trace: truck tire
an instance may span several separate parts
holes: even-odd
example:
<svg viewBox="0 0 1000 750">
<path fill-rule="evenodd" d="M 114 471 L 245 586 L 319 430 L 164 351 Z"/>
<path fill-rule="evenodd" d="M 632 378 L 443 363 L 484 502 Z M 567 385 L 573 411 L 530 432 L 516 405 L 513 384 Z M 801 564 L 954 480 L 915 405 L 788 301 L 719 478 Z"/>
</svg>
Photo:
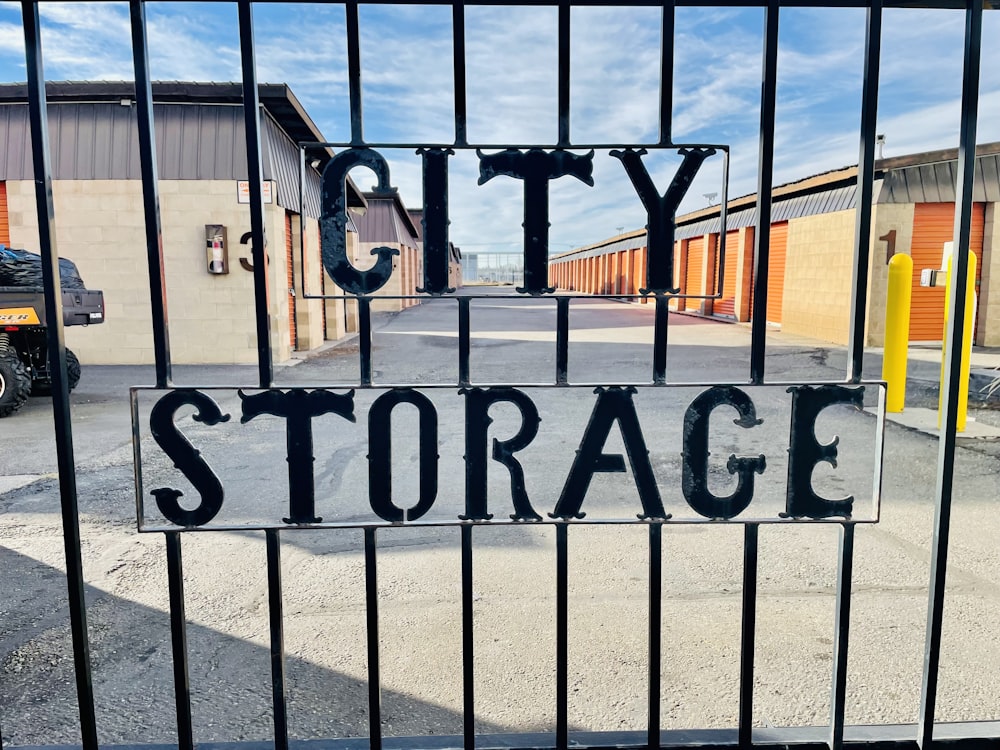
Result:
<svg viewBox="0 0 1000 750">
<path fill-rule="evenodd" d="M 81 375 L 81 365 L 78 358 L 73 351 L 67 348 L 66 350 L 66 358 L 68 386 L 69 391 L 73 391 L 80 379 Z M 44 396 L 51 395 L 52 391 L 52 385 L 51 381 L 43 381 L 39 380 L 33 382 L 31 386 L 31 396 Z"/>
<path fill-rule="evenodd" d="M 31 381 L 25 366 L 12 352 L 0 356 L 0 418 L 6 417 L 18 410 L 28 398 L 31 388 Z"/>
</svg>

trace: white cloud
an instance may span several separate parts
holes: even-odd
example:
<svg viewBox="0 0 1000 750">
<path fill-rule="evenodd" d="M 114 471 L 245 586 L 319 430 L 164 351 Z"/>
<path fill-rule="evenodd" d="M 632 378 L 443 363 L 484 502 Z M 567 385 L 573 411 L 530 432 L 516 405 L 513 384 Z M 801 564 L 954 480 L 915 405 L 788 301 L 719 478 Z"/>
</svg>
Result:
<svg viewBox="0 0 1000 750">
<path fill-rule="evenodd" d="M 782 8 L 774 170 L 776 184 L 857 161 L 865 12 L 859 9 Z M 760 9 L 683 8 L 677 9 L 674 48 L 673 133 L 676 141 L 728 142 L 732 148 L 730 196 L 756 190 L 763 13 Z M 557 135 L 557 9 L 536 6 L 466 8 L 469 139 L 497 143 L 554 143 Z M 361 6 L 361 20 L 365 135 L 370 140 L 399 142 L 452 141 L 454 126 L 450 6 Z M 572 12 L 571 132 L 574 142 L 645 143 L 657 139 L 660 56 L 660 13 L 656 8 L 576 7 Z M 963 22 L 961 11 L 885 10 L 878 129 L 888 135 L 888 156 L 956 145 L 959 115 Z M 258 80 L 288 83 L 330 141 L 349 139 L 344 8 L 340 5 L 262 4 L 255 6 Z M 152 77 L 181 80 L 240 80 L 240 59 L 235 5 L 161 2 L 148 5 Z M 50 79 L 132 78 L 128 7 L 124 2 L 42 3 L 46 71 Z M 646 217 L 620 163 L 600 150 L 594 159 L 594 188 L 564 177 L 549 183 L 552 251 L 603 239 L 621 226 L 639 228 Z M 501 177 L 479 187 L 475 153 L 461 152 L 451 160 L 452 235 L 469 249 L 520 249 L 523 219 L 522 183 Z M 1000 47 L 987 41 L 983 53 L 980 141 L 1000 139 Z M 3 1 L 0 5 L 0 60 L 10 80 L 24 80 L 20 4 Z M 421 204 L 420 158 L 411 152 L 387 151 L 395 184 L 410 207 Z M 707 161 L 682 206 L 682 212 L 704 205 L 704 193 L 719 192 L 720 157 Z M 670 183 L 677 158 L 652 151 L 645 159 L 661 192 Z M 984 22 L 986 40 L 1000 37 L 1000 13 L 987 13 Z M 371 176 L 359 173 L 358 183 L 367 188 Z"/>
</svg>

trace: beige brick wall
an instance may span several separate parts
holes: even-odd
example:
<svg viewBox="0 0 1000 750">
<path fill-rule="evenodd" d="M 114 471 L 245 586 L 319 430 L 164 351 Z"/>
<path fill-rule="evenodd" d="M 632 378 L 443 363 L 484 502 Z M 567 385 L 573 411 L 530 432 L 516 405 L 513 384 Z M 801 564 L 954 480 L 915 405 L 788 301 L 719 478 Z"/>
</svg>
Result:
<svg viewBox="0 0 1000 750">
<path fill-rule="evenodd" d="M 976 344 L 983 346 L 1000 346 L 1000 204 L 992 203 L 986 205 L 982 271 L 978 315 L 978 327 Z M 992 291 L 992 280 L 996 280 L 998 284 L 997 292 Z"/>
<path fill-rule="evenodd" d="M 392 257 L 392 275 L 386 284 L 375 293 L 371 306 L 372 311 L 381 312 L 397 312 L 419 302 L 417 300 L 379 299 L 384 296 L 393 296 L 414 293 L 415 286 L 422 282 L 422 260 L 414 249 L 403 246 L 398 246 L 375 242 L 360 242 L 353 262 L 356 267 L 363 270 L 373 267 L 378 258 L 370 253 L 374 248 L 387 246 L 399 248 L 400 254 Z"/>
<path fill-rule="evenodd" d="M 314 298 L 323 295 L 322 282 L 321 278 L 324 273 L 322 269 L 319 245 L 318 221 L 306 216 L 304 228 L 301 217 L 295 215 L 292 219 L 293 253 L 293 265 L 296 269 L 294 280 L 296 295 L 296 315 L 297 347 L 300 351 L 313 349 L 322 345 L 324 341 L 323 318 L 324 300 Z M 301 257 L 305 265 L 299 269 Z"/>
<path fill-rule="evenodd" d="M 782 331 L 841 344 L 847 344 L 853 262 L 853 245 L 855 226 L 855 210 L 843 211 L 793 219 L 789 222 L 782 316 Z"/>
<path fill-rule="evenodd" d="M 251 363 L 256 361 L 253 274 L 240 267 L 239 256 L 250 257 L 250 246 L 239 244 L 240 235 L 250 230 L 249 206 L 238 204 L 234 181 L 163 181 L 159 183 L 171 351 L 173 363 Z M 140 181 L 98 180 L 90 181 L 56 181 L 53 186 L 58 253 L 77 262 L 88 287 L 105 291 L 106 322 L 100 326 L 67 328 L 67 343 L 85 363 L 149 364 L 153 361 L 152 340 L 141 187 Z M 264 215 L 268 240 L 271 334 L 274 361 L 284 361 L 290 357 L 283 208 L 268 204 Z M 12 246 L 38 251 L 38 239 L 33 184 L 29 181 L 7 182 Z M 223 276 L 207 274 L 204 224 L 222 224 L 227 226 L 230 273 Z"/>
<path fill-rule="evenodd" d="M 736 296 L 734 304 L 734 310 L 737 320 L 741 322 L 750 321 L 751 313 L 750 307 L 754 252 L 754 239 L 755 227 L 740 227 L 738 234 L 738 258 L 736 278 Z"/>
<path fill-rule="evenodd" d="M 866 322 L 866 346 L 884 346 L 888 274 L 887 241 L 878 239 L 895 230 L 894 248 L 896 253 L 910 255 L 913 234 L 914 204 L 880 204 L 873 207 L 872 236 L 868 291 L 868 312 Z"/>
</svg>

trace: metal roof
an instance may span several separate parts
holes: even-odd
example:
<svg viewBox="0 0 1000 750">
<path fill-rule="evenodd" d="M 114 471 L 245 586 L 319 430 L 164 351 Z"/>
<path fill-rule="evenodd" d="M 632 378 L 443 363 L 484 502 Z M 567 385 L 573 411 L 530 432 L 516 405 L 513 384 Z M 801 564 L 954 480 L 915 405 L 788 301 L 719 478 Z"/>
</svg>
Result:
<svg viewBox="0 0 1000 750">
<path fill-rule="evenodd" d="M 410 220 L 417 233 L 417 240 L 421 242 L 423 241 L 423 209 L 416 209 L 408 208 L 407 213 Z"/>
<path fill-rule="evenodd" d="M 154 82 L 152 88 L 159 179 L 248 179 L 241 84 Z M 140 179 L 138 152 L 138 129 L 132 82 L 51 82 L 46 84 L 53 179 Z M 262 150 L 264 178 L 278 182 L 279 205 L 314 217 L 319 215 L 319 173 L 332 156 L 328 151 L 312 150 L 309 158 L 320 160 L 315 169 L 307 165 L 306 211 L 299 210 L 299 150 L 297 141 L 324 141 L 323 136 L 285 84 L 261 84 L 259 88 L 262 113 Z M 0 84 L 0 179 L 33 179 L 26 84 Z M 364 207 L 364 197 L 348 178 L 348 206 Z"/>
<path fill-rule="evenodd" d="M 884 183 L 878 203 L 952 202 L 956 199 L 957 159 L 928 164 L 920 164 L 887 170 L 884 175 Z M 977 157 L 973 182 L 973 202 L 1000 202 L 1000 154 L 985 154 Z"/>
<path fill-rule="evenodd" d="M 416 248 L 418 233 L 406 209 L 397 193 L 386 194 L 372 193 L 364 193 L 368 206 L 367 211 L 362 215 L 355 214 L 353 218 L 358 230 L 360 242 L 374 242 L 398 244 Z"/>
<path fill-rule="evenodd" d="M 783 222 L 796 218 L 853 209 L 856 205 L 856 186 L 844 186 L 820 192 L 794 196 L 775 202 L 772 207 L 772 223 Z M 675 239 L 681 240 L 721 231 L 721 218 L 717 213 L 716 216 L 678 227 L 675 233 Z M 727 215 L 726 227 L 728 231 L 755 225 L 757 220 L 757 208 L 753 206 Z"/>
</svg>

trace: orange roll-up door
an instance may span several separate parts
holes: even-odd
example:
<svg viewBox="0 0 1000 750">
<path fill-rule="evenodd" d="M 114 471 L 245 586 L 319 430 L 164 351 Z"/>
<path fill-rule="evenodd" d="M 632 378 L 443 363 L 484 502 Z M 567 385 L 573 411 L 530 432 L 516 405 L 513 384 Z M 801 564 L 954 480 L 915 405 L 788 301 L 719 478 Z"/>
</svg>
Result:
<svg viewBox="0 0 1000 750">
<path fill-rule="evenodd" d="M 690 239 L 688 246 L 688 252 L 684 291 L 685 294 L 705 294 L 701 281 L 701 274 L 704 255 L 704 237 Z M 685 299 L 684 310 L 701 310 L 702 299 Z"/>
<path fill-rule="evenodd" d="M 782 323 L 783 289 L 787 249 L 788 223 L 784 222 L 779 224 L 772 224 L 770 231 L 769 256 L 769 263 L 767 287 L 766 321 L 774 323 Z"/>
<path fill-rule="evenodd" d="M 290 344 L 293 350 L 296 348 L 295 302 L 292 292 L 294 288 L 293 255 L 292 228 L 291 213 L 286 211 L 285 215 L 286 251 L 287 285 L 286 294 L 287 295 L 289 310 L 289 328 Z"/>
<path fill-rule="evenodd" d="M 632 287 L 635 294 L 639 294 L 641 289 L 646 287 L 646 281 L 644 270 L 644 265 L 643 260 L 647 248 L 643 247 L 636 250 L 632 253 Z"/>
<path fill-rule="evenodd" d="M 737 275 L 739 256 L 739 230 L 727 232 L 725 239 L 725 260 L 721 298 L 714 303 L 714 314 L 730 317 L 735 317 L 735 303 L 737 287 Z M 719 257 L 721 252 L 716 253 L 716 270 L 718 269 Z"/>
<path fill-rule="evenodd" d="M 6 184 L 4 181 L 0 181 L 0 243 L 6 246 L 10 246 L 10 238 L 7 197 Z"/>
<path fill-rule="evenodd" d="M 953 241 L 955 203 L 917 203 L 914 209 L 913 236 L 911 244 L 911 255 L 913 262 L 913 271 L 909 341 L 941 341 L 943 334 L 945 287 L 920 287 L 920 273 L 922 269 L 936 269 L 941 266 L 944 243 Z M 970 248 L 977 256 L 977 283 L 981 278 L 982 256 L 985 216 L 985 204 L 976 202 L 973 206 L 970 241 Z"/>
</svg>

